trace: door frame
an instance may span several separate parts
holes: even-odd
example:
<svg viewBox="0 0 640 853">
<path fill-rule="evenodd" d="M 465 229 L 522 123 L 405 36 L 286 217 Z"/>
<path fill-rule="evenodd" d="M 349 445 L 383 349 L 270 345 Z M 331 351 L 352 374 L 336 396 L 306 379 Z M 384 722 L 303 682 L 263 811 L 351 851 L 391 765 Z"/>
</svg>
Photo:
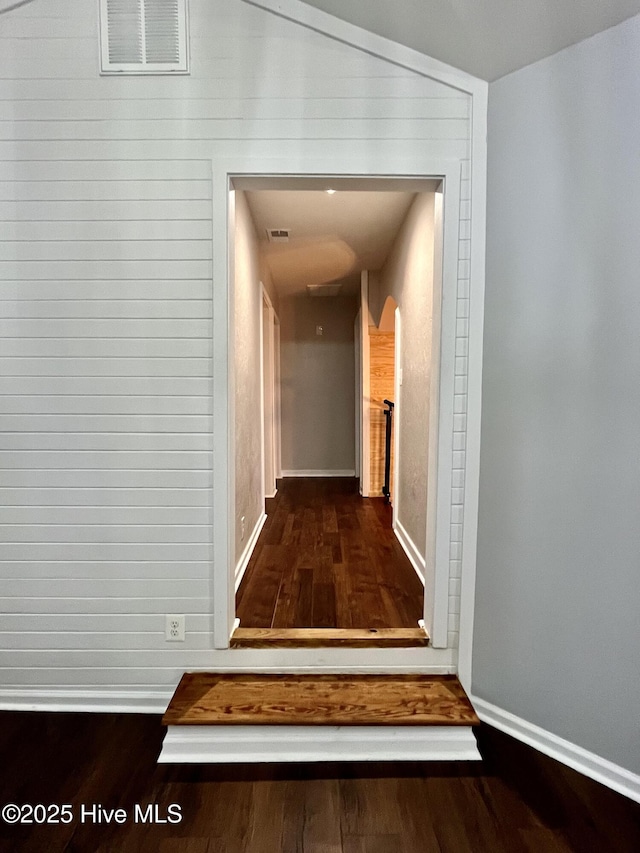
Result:
<svg viewBox="0 0 640 853">
<path fill-rule="evenodd" d="M 412 182 L 437 179 L 442 180 L 444 207 L 442 262 L 443 293 L 440 356 L 440 398 L 438 450 L 437 555 L 441 557 L 428 567 L 426 581 L 433 605 L 432 638 L 448 624 L 448 593 L 450 572 L 451 482 L 452 469 L 457 289 L 459 266 L 459 219 L 461 171 L 466 165 L 458 159 L 395 161 L 383 158 L 365 173 L 358 158 L 328 154 L 312 162 L 303 156 L 293 161 L 280 158 L 242 156 L 213 159 L 213 280 L 227 285 L 213 287 L 213 394 L 220 411 L 213 428 L 214 511 L 212 528 L 213 544 L 211 571 L 211 632 L 214 649 L 228 649 L 235 618 L 233 541 L 235 501 L 233 311 L 234 249 L 234 222 L 233 179 L 323 178 L 327 181 L 354 178 L 376 181 L 391 179 Z M 460 636 L 457 655 L 459 675 L 470 673 L 470 661 L 475 573 L 479 455 L 481 375 L 477 367 L 468 374 L 467 445 L 472 451 L 472 458 L 467 454 L 464 502 L 468 515 L 459 547 L 466 559 L 462 560 Z M 470 269 L 479 298 L 469 302 L 469 326 L 474 332 L 469 355 L 481 360 L 484 276 L 472 253 Z M 484 242 L 477 250 L 481 259 L 484 253 Z"/>
<path fill-rule="evenodd" d="M 277 491 L 276 481 L 279 474 L 280 421 L 279 414 L 278 376 L 279 350 L 276 329 L 279 325 L 279 320 L 271 299 L 263 283 L 260 281 L 261 293 L 260 346 L 260 385 L 261 389 L 260 398 L 262 464 L 262 498 L 274 498 Z M 267 446 L 266 422 L 268 405 L 267 393 L 270 397 L 271 411 L 271 448 Z M 269 452 L 271 457 L 272 483 L 267 482 L 267 459 Z M 268 321 L 268 337 L 264 340 L 265 317 Z"/>
<path fill-rule="evenodd" d="M 359 397 L 356 402 L 359 407 L 359 436 L 358 440 L 360 457 L 359 462 L 359 492 L 364 497 L 370 497 L 371 487 L 371 450 L 370 446 L 371 436 L 370 378 L 369 301 L 369 278 L 368 271 L 364 269 L 361 273 L 360 290 L 360 305 L 358 316 L 360 324 L 359 333 L 359 365 L 360 369 L 359 386 Z"/>
<path fill-rule="evenodd" d="M 361 456 L 362 434 L 362 404 L 361 402 L 363 394 L 362 385 L 362 371 L 361 362 L 362 358 L 361 345 L 361 308 L 359 308 L 354 321 L 354 352 L 355 374 L 355 403 L 354 407 L 355 413 L 355 475 L 358 482 L 359 493 L 362 494 L 362 465 Z"/>
<path fill-rule="evenodd" d="M 399 416 L 402 406 L 401 396 L 402 376 L 402 358 L 401 354 L 402 332 L 400 307 L 394 308 L 394 395 L 393 424 L 393 459 L 394 465 L 392 487 L 392 525 L 395 531 L 397 523 L 399 510 L 399 491 L 400 445 Z"/>
</svg>

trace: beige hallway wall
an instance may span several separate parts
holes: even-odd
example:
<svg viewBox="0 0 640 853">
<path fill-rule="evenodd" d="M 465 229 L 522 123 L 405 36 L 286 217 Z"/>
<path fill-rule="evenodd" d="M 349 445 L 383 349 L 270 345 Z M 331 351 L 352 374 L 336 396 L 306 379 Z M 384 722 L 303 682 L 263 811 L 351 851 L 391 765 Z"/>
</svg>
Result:
<svg viewBox="0 0 640 853">
<path fill-rule="evenodd" d="M 261 308 L 260 263 L 257 237 L 244 193 L 236 190 L 235 195 L 236 229 L 235 234 L 234 328 L 235 404 L 235 560 L 237 564 L 253 529 L 264 511 L 261 474 L 262 460 L 260 412 L 260 334 Z M 243 535 L 241 517 L 245 518 Z"/>
<path fill-rule="evenodd" d="M 398 486 L 399 494 L 395 497 L 396 515 L 421 555 L 425 556 L 426 542 L 427 453 L 429 436 L 429 407 L 433 296 L 434 224 L 434 193 L 421 193 L 416 196 L 384 267 L 373 280 L 373 287 L 376 291 L 373 303 L 381 309 L 387 296 L 392 296 L 398 304 L 402 322 L 402 334 L 400 362 L 395 369 L 402 369 L 403 379 L 400 394 L 397 426 L 400 430 Z"/>
</svg>

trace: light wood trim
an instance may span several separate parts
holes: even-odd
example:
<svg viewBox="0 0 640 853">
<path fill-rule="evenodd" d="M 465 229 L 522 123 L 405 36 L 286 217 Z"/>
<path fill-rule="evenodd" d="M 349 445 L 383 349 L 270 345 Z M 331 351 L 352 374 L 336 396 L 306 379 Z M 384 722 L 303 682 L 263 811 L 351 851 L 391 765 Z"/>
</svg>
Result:
<svg viewBox="0 0 640 853">
<path fill-rule="evenodd" d="M 384 399 L 394 400 L 395 387 L 394 382 L 395 332 L 381 332 L 374 326 L 369 326 L 370 370 L 370 496 L 381 496 L 384 481 L 386 419 L 384 413 L 385 408 Z M 393 477 L 394 465 L 392 440 L 390 486 L 394 482 Z"/>
<path fill-rule="evenodd" d="M 364 269 L 361 274 L 360 309 L 360 346 L 361 396 L 360 403 L 362 411 L 362 425 L 360 447 L 361 454 L 360 475 L 361 494 L 365 497 L 371 496 L 370 469 L 370 407 L 369 403 L 370 393 L 370 341 L 368 332 L 369 324 L 369 286 L 368 271 Z"/>
<path fill-rule="evenodd" d="M 365 648 L 396 648 L 426 646 L 430 643 L 425 630 L 418 628 L 347 629 L 323 628 L 237 628 L 231 638 L 231 648 L 311 648 L 334 647 Z"/>
<path fill-rule="evenodd" d="M 390 675 L 262 675 L 255 674 L 185 673 L 163 718 L 163 725 L 338 725 L 437 726 L 476 725 L 480 722 L 456 676 Z"/>
</svg>

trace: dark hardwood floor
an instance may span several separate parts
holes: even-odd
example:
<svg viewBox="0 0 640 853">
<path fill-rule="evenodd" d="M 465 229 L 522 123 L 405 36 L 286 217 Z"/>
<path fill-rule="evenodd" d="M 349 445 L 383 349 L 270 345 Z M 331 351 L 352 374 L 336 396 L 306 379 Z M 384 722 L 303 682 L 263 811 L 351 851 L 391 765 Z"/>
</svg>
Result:
<svg viewBox="0 0 640 853">
<path fill-rule="evenodd" d="M 267 519 L 236 597 L 236 612 L 243 628 L 415 628 L 423 613 L 423 588 L 391 528 L 391 509 L 381 498 L 363 499 L 358 493 L 355 478 L 287 478 L 280 481 L 277 497 L 267 500 Z"/>
<path fill-rule="evenodd" d="M 74 819 L 68 824 L 10 826 L 0 821 L 0 853 L 522 853 L 636 853 L 640 848 L 640 806 L 486 726 L 479 727 L 479 742 L 485 761 L 476 763 L 392 763 L 208 766 L 156 766 L 164 730 L 158 716 L 2 712 L 0 716 L 0 804 L 71 804 Z M 170 804 L 179 805 L 183 820 L 176 824 L 135 823 L 134 805 L 157 804 L 159 817 L 164 818 Z M 80 820 L 81 805 L 125 809 L 126 821 L 121 825 Z"/>
</svg>

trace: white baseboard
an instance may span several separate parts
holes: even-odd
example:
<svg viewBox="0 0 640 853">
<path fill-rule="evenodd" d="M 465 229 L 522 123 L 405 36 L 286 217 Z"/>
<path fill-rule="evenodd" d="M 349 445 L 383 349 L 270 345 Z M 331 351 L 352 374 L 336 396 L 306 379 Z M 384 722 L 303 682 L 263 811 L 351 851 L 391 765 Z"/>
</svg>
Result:
<svg viewBox="0 0 640 853">
<path fill-rule="evenodd" d="M 277 488 L 270 494 L 266 494 L 265 497 L 269 499 L 272 498 L 276 497 L 278 491 Z"/>
<path fill-rule="evenodd" d="M 475 696 L 470 696 L 471 701 L 481 720 L 498 729 L 533 747 L 539 751 L 635 801 L 640 803 L 640 776 L 624 768 L 546 730 Z"/>
<path fill-rule="evenodd" d="M 400 522 L 396 520 L 393 528 L 396 536 L 420 580 L 423 586 L 425 585 L 425 559 L 420 553 L 410 537 Z"/>
<path fill-rule="evenodd" d="M 295 470 L 282 470 L 282 477 L 355 477 L 355 469 L 299 469 Z"/>
<path fill-rule="evenodd" d="M 344 761 L 452 761 L 481 760 L 472 727 L 463 726 L 338 726 L 198 725 L 194 726 L 169 726 L 158 762 L 163 763 L 303 762 Z"/>
<path fill-rule="evenodd" d="M 258 519 L 254 528 L 248 540 L 244 550 L 235 568 L 235 591 L 237 592 L 253 552 L 262 529 L 267 519 L 267 516 L 264 512 Z"/>
<path fill-rule="evenodd" d="M 126 713 L 163 714 L 173 694 L 173 688 L 153 691 L 136 691 L 79 689 L 73 690 L 14 688 L 16 689 L 2 688 L 0 692 L 0 710 L 9 711 L 44 711 L 69 712 Z"/>
</svg>

